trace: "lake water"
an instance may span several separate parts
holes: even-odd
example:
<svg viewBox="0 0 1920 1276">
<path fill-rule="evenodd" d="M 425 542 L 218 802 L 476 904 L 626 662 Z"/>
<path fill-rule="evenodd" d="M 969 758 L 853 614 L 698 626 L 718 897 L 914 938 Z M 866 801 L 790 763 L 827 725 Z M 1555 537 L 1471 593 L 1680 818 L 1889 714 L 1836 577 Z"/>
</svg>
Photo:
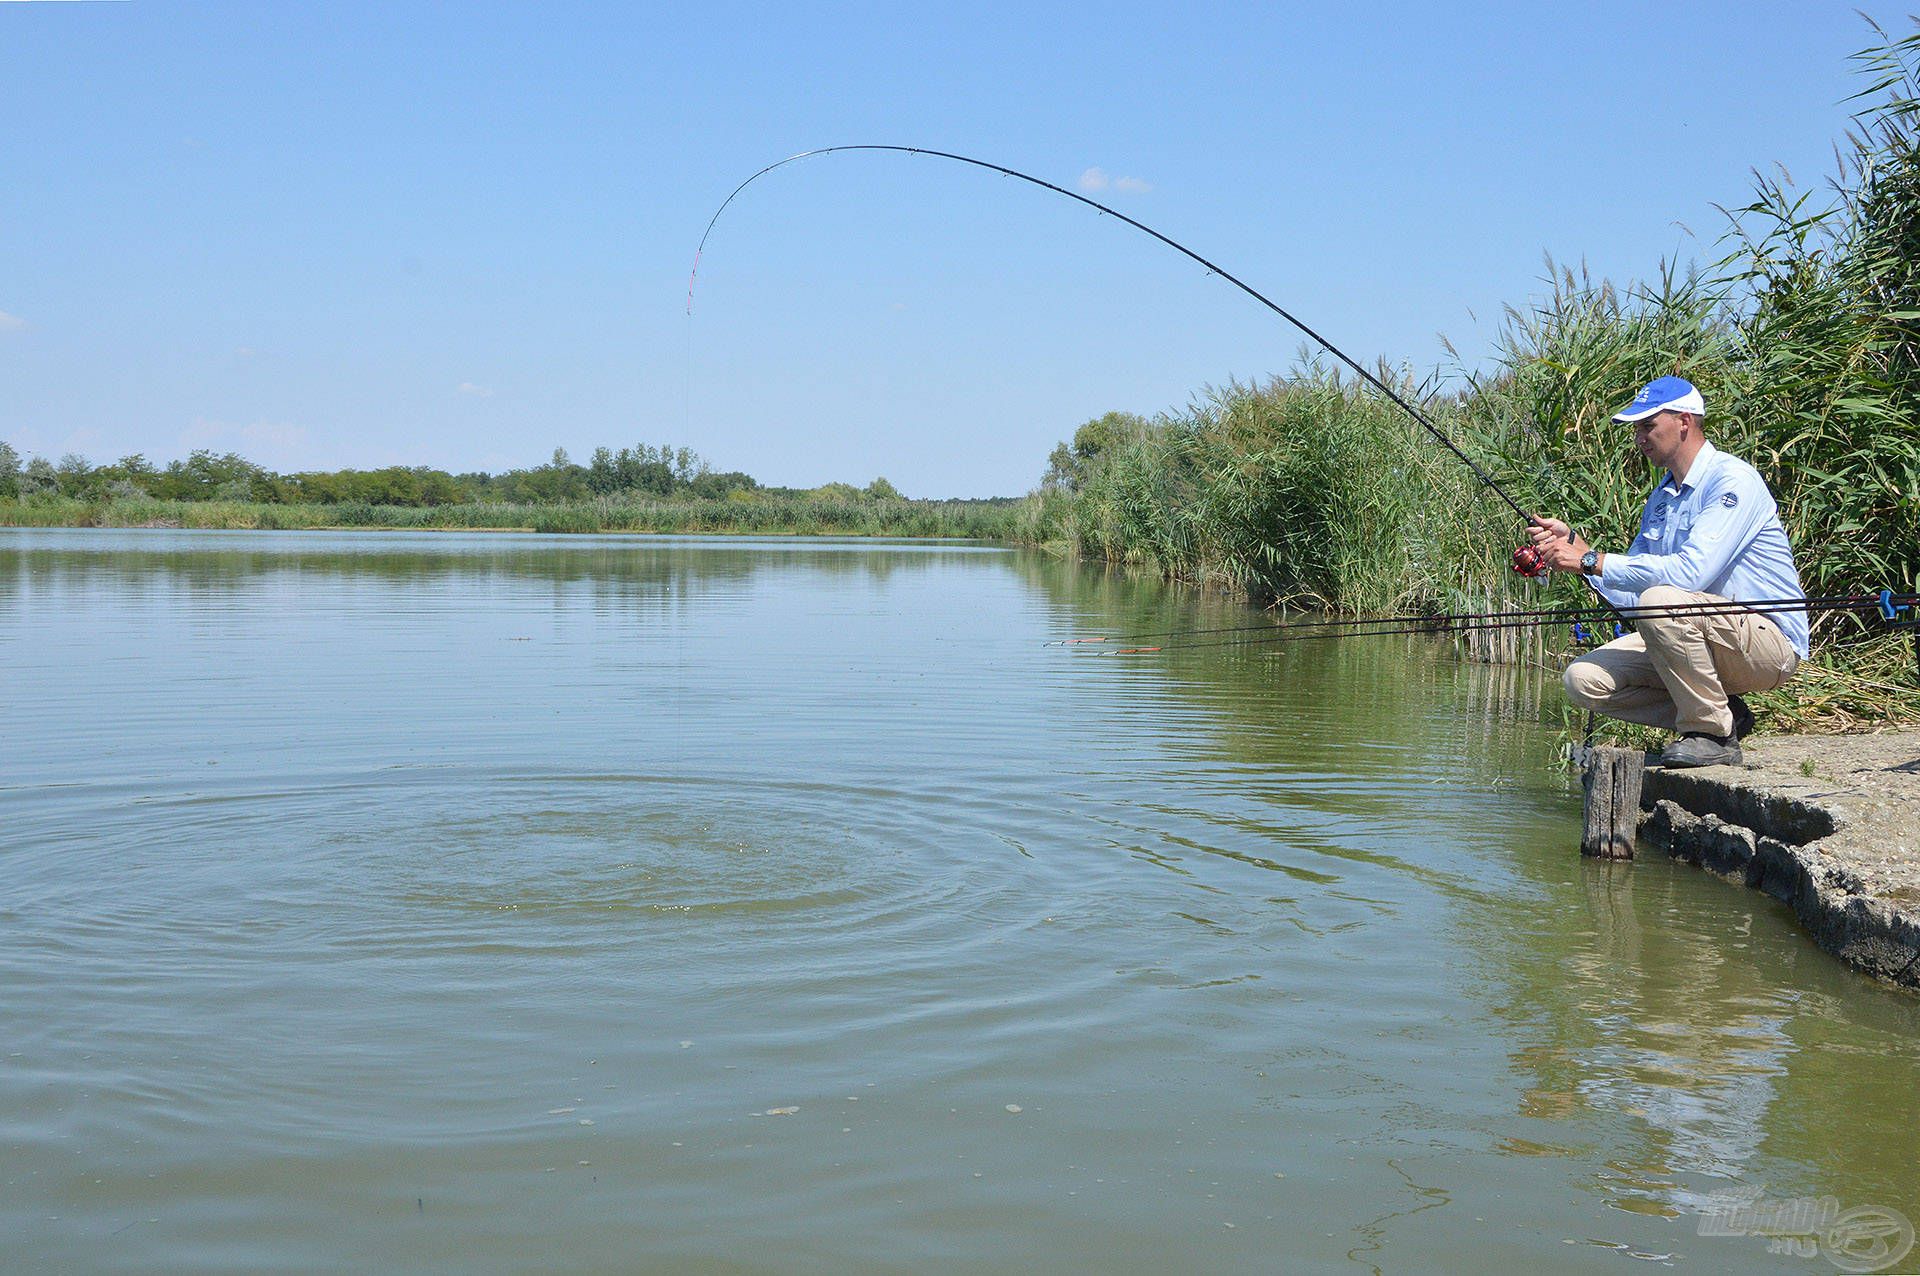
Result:
<svg viewBox="0 0 1920 1276">
<path fill-rule="evenodd" d="M 1578 796 L 1549 765 L 1559 734 L 1557 689 L 1513 670 L 1466 666 L 1429 639 L 1380 638 L 1102 659 L 1043 644 L 1062 637 L 1248 622 L 1247 612 L 1153 584 L 999 548 L 827 540 L 0 530 L 0 1266 L 45 1271 L 1632 1271 L 1660 1263 L 1693 1272 L 1835 1270 L 1758 1236 L 1702 1235 L 1729 1192 L 1920 1212 L 1920 1003 L 1846 972 L 1770 901 L 1657 858 L 1625 866 L 1580 861 Z"/>
</svg>

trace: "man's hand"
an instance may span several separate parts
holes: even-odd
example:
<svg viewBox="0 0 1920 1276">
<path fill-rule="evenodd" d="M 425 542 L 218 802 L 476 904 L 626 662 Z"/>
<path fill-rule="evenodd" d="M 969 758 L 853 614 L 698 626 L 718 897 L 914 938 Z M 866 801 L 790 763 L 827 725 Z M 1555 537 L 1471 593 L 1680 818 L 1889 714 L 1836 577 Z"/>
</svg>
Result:
<svg viewBox="0 0 1920 1276">
<path fill-rule="evenodd" d="M 1581 559 L 1590 547 L 1584 539 L 1574 534 L 1568 524 L 1558 519 L 1535 517 L 1529 534 L 1532 542 L 1550 568 L 1559 572 L 1579 572 Z"/>
</svg>

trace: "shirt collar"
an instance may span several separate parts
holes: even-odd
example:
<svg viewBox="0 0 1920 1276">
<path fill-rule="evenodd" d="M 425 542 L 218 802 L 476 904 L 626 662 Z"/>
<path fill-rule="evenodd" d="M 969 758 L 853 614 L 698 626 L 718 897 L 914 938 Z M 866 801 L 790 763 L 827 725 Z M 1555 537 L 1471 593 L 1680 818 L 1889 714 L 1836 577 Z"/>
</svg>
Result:
<svg viewBox="0 0 1920 1276">
<path fill-rule="evenodd" d="M 1689 488 L 1697 490 L 1707 475 L 1718 452 L 1710 441 L 1704 440 L 1689 469 L 1689 479 L 1684 483 L 1676 481 L 1670 470 L 1666 472 L 1662 488 L 1677 497 Z"/>
</svg>

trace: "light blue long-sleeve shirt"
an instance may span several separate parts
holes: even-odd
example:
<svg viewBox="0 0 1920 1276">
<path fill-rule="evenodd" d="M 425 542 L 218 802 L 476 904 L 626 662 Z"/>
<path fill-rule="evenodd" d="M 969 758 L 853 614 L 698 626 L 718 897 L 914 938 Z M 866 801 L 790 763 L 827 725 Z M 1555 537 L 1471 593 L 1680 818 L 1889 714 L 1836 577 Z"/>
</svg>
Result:
<svg viewBox="0 0 1920 1276">
<path fill-rule="evenodd" d="M 1714 594 L 1736 601 L 1776 600 L 1805 597 L 1774 498 L 1754 467 L 1704 441 L 1681 483 L 1669 471 L 1648 498 L 1638 532 L 1627 554 L 1604 553 L 1601 573 L 1588 579 L 1616 606 L 1632 607 L 1643 591 L 1658 584 Z M 1808 620 L 1803 609 L 1765 612 L 1765 618 L 1777 625 L 1803 659 L 1809 652 Z"/>
</svg>

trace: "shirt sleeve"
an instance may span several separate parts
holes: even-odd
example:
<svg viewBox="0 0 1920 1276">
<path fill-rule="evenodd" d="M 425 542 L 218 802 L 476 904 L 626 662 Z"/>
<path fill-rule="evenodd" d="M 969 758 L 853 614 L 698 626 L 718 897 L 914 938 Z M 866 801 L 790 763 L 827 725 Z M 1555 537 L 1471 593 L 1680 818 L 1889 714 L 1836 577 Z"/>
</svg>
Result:
<svg viewBox="0 0 1920 1276">
<path fill-rule="evenodd" d="M 1741 481 L 1743 476 L 1722 471 L 1701 494 L 1699 510 L 1684 543 L 1677 552 L 1662 554 L 1650 553 L 1606 554 L 1602 565 L 1601 586 L 1611 599 L 1618 592 L 1637 595 L 1656 584 L 1703 592 L 1722 576 L 1763 527 L 1772 507 L 1768 493 Z"/>
<path fill-rule="evenodd" d="M 1611 587 L 1604 583 L 1600 575 L 1593 575 L 1586 578 L 1596 593 L 1616 607 L 1624 609 L 1636 606 L 1638 602 L 1638 591 Z M 1610 565 L 1614 555 L 1604 555 L 1608 561 L 1603 567 Z"/>
</svg>

